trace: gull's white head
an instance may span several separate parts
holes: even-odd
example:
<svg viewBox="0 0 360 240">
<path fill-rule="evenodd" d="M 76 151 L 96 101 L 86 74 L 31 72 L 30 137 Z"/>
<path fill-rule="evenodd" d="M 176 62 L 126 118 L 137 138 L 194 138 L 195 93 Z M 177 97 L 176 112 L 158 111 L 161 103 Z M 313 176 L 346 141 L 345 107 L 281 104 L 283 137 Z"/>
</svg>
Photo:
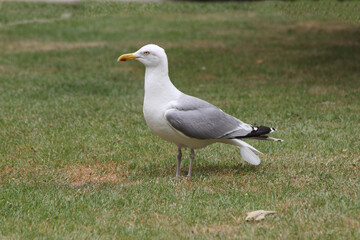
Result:
<svg viewBox="0 0 360 240">
<path fill-rule="evenodd" d="M 149 44 L 142 47 L 137 51 L 133 53 L 128 54 L 124 54 L 119 57 L 117 61 L 137 60 L 144 64 L 147 67 L 155 67 L 159 65 L 166 64 L 167 66 L 167 57 L 164 49 L 154 44 Z"/>
</svg>

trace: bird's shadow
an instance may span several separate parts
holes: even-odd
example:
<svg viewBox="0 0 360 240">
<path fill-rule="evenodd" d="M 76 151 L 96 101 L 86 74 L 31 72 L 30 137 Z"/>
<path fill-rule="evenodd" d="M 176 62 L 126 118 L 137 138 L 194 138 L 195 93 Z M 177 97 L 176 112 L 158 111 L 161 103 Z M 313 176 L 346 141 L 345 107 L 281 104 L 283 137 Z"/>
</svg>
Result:
<svg viewBox="0 0 360 240">
<path fill-rule="evenodd" d="M 234 164 L 226 163 L 221 163 L 217 164 L 211 163 L 204 163 L 193 166 L 192 174 L 192 178 L 205 177 L 215 177 L 238 176 L 244 176 L 251 175 L 255 173 L 259 172 L 259 166 L 255 166 L 244 163 L 238 163 Z M 161 166 L 157 167 L 151 171 L 147 170 L 142 172 L 150 177 L 155 176 L 167 177 L 171 176 L 175 176 L 176 168 L 176 164 L 172 164 L 171 167 L 164 169 Z M 188 172 L 188 164 L 182 164 L 181 171 L 180 175 L 183 177 L 187 176 Z"/>
<path fill-rule="evenodd" d="M 254 173 L 258 171 L 258 168 L 255 166 L 241 163 L 238 163 L 233 165 L 226 164 L 228 165 L 220 164 L 210 164 L 195 166 L 193 168 L 193 176 L 207 176 L 205 175 L 214 176 L 224 176 L 231 175 L 242 176 L 247 175 L 250 173 Z"/>
</svg>

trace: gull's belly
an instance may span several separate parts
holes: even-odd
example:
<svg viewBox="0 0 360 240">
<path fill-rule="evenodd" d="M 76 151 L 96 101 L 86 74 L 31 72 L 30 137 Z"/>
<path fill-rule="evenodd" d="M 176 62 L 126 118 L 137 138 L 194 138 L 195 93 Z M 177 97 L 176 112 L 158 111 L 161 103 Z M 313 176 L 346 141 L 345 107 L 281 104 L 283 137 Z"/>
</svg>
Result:
<svg viewBox="0 0 360 240">
<path fill-rule="evenodd" d="M 194 149 L 202 148 L 210 144 L 216 142 L 212 140 L 203 140 L 191 138 L 184 135 L 180 133 L 175 129 L 169 125 L 168 121 L 166 120 L 164 112 L 167 110 L 158 106 L 155 108 L 144 105 L 143 111 L 145 120 L 149 128 L 157 135 L 163 139 L 167 141 L 172 142 L 179 147 L 186 147 Z"/>
</svg>

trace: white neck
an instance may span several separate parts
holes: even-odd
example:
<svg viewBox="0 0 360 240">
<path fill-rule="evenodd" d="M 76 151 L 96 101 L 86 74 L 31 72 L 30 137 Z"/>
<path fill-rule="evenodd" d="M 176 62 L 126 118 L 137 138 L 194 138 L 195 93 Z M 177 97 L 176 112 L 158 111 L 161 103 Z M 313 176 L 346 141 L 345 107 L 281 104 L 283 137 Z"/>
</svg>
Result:
<svg viewBox="0 0 360 240">
<path fill-rule="evenodd" d="M 154 102 L 155 100 L 159 104 L 163 104 L 170 101 L 175 100 L 179 96 L 181 92 L 172 84 L 168 75 L 168 68 L 167 61 L 154 67 L 146 67 L 145 76 L 145 96 L 144 101 L 150 101 Z"/>
</svg>

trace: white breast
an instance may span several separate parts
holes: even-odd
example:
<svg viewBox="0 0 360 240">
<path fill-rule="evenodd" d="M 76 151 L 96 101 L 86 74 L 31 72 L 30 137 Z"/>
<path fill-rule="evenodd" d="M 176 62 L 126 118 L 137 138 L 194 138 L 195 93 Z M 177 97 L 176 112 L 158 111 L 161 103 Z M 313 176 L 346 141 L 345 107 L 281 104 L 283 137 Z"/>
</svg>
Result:
<svg viewBox="0 0 360 240">
<path fill-rule="evenodd" d="M 167 141 L 175 143 L 179 147 L 187 147 L 195 149 L 204 147 L 214 142 L 213 140 L 201 140 L 188 137 L 171 127 L 165 117 L 166 111 L 174 107 L 177 101 L 183 93 L 178 90 L 171 82 L 167 73 L 167 61 L 165 65 L 160 65 L 154 68 L 146 67 L 145 78 L 145 92 L 143 110 L 145 120 L 149 128 L 158 136 Z"/>
<path fill-rule="evenodd" d="M 168 105 L 166 102 L 159 100 L 161 101 L 155 101 L 158 99 L 149 99 L 145 98 L 144 100 L 143 111 L 144 117 L 146 122 L 148 126 L 155 134 L 164 139 L 170 142 L 172 142 L 176 144 L 180 144 L 178 138 L 178 134 L 169 124 L 165 117 L 165 113 L 168 108 L 169 103 Z"/>
</svg>

